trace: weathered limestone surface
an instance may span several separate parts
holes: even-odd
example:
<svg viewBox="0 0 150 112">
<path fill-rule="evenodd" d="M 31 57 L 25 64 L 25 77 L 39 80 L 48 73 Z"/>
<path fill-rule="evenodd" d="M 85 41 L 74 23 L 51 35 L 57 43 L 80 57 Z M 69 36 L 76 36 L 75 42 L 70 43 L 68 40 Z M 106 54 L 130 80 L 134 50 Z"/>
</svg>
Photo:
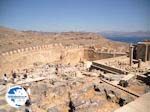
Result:
<svg viewBox="0 0 150 112">
<path fill-rule="evenodd" d="M 75 65 L 61 64 L 54 64 L 46 63 L 48 64 L 38 65 L 34 66 L 34 68 L 20 70 L 20 71 L 16 73 L 17 75 L 17 80 L 16 84 L 23 82 L 22 86 L 26 88 L 30 87 L 31 91 L 32 110 L 36 112 L 68 112 L 71 108 L 72 107 L 68 105 L 72 102 L 76 112 L 94 112 L 103 111 L 108 112 L 113 111 L 118 108 L 119 108 L 120 104 L 120 102 L 119 104 L 121 97 L 124 101 L 123 100 L 123 105 L 128 103 L 134 100 L 136 98 L 132 95 L 126 92 L 109 84 L 104 82 L 105 81 L 98 77 L 101 76 L 103 72 L 95 69 L 93 69 L 90 73 L 87 68 L 87 63 L 82 62 Z M 2 94 L 2 97 L 0 94 L 0 104 L 4 105 L 0 107 L 0 108 L 9 112 L 9 108 L 5 107 L 6 106 L 7 106 L 5 101 L 4 103 L 4 94 Z M 112 74 L 106 74 L 113 78 L 114 76 L 114 81 L 116 81 L 119 77 L 119 81 L 121 76 L 117 77 Z M 2 92 L 4 87 L 11 86 L 9 82 L 8 85 L 6 85 L 0 86 L 0 92 L 1 94 L 1 90 L 2 90 Z M 25 72 L 28 76 L 25 80 L 22 76 Z M 147 88 L 147 86 L 141 87 L 143 86 L 139 85 L 143 90 L 142 89 L 144 95 L 145 91 L 144 88 Z M 129 83 L 129 87 L 133 85 L 138 82 L 132 81 L 134 82 L 130 85 Z M 8 79 L 9 80 L 11 79 L 11 75 Z"/>
<path fill-rule="evenodd" d="M 17 53 L 12 53 L 14 52 L 8 53 L 10 52 L 0 55 L 0 72 L 1 74 L 9 72 L 12 70 L 16 70 L 21 68 L 25 68 L 30 66 L 34 64 L 32 63 L 38 63 L 36 62 L 42 63 L 57 62 L 59 61 L 67 64 L 69 63 L 73 64 L 78 63 L 82 58 L 83 60 L 83 56 L 84 50 L 81 48 L 70 48 L 72 49 L 61 47 L 63 46 L 55 46 L 51 47 L 51 46 L 47 48 L 42 48 L 40 47 L 39 46 L 37 50 L 33 50 L 25 49 L 27 50 L 22 52 L 21 53 L 19 49 L 18 51 L 20 52 Z"/>
<path fill-rule="evenodd" d="M 46 45 L 33 47 L 22 49 L 20 49 L 4 53 L 0 54 L 0 75 L 1 75 L 5 73 L 10 73 L 10 71 L 15 70 L 32 67 L 34 63 L 50 63 L 54 62 L 57 63 L 72 64 L 76 64 L 82 61 L 91 60 L 96 60 L 101 59 L 114 57 L 114 53 L 110 52 L 97 52 L 93 50 L 87 50 L 87 47 L 86 49 L 81 46 L 63 46 L 60 44 L 53 44 L 51 45 Z M 116 53 L 115 56 L 125 55 L 126 54 L 120 53 Z"/>
<path fill-rule="evenodd" d="M 115 112 L 149 112 L 150 106 L 150 93 L 148 93 L 144 95 L 132 102 L 128 104 L 123 107 L 116 110 Z"/>
</svg>

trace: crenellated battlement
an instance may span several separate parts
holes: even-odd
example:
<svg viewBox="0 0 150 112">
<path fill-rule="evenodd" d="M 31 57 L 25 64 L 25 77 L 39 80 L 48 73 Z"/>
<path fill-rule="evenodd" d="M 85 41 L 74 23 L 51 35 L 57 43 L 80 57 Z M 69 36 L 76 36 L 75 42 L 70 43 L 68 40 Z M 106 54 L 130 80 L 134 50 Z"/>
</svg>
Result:
<svg viewBox="0 0 150 112">
<path fill-rule="evenodd" d="M 47 63 L 60 62 L 66 64 L 76 64 L 80 62 L 80 61 L 84 61 L 88 60 L 92 61 L 93 60 L 97 60 L 107 58 L 111 58 L 113 57 L 125 55 L 125 54 L 108 50 L 98 49 L 94 49 L 82 46 L 76 45 L 70 45 L 66 46 L 61 44 L 61 43 L 50 44 L 46 45 L 37 46 L 22 48 L 6 52 L 0 54 L 0 73 L 7 73 L 13 70 L 24 68 L 29 68 L 27 67 L 34 64 L 32 63 L 36 63 L 38 62 L 43 63 Z"/>
<path fill-rule="evenodd" d="M 34 51 L 45 50 L 57 48 L 66 49 L 72 49 L 79 48 L 83 48 L 83 46 L 75 45 L 65 46 L 60 43 L 57 44 L 57 43 L 53 44 L 49 44 L 47 45 L 35 46 L 31 47 L 23 48 L 18 49 L 6 52 L 0 54 L 0 56 L 8 56 L 9 54 L 9 56 L 14 54 L 25 53 Z"/>
</svg>

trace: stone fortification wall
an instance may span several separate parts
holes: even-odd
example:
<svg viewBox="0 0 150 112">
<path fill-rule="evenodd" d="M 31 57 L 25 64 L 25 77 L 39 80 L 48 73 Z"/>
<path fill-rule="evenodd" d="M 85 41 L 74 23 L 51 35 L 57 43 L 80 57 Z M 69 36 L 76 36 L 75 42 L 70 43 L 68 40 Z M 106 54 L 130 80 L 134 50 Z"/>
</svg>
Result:
<svg viewBox="0 0 150 112">
<path fill-rule="evenodd" d="M 33 66 L 33 63 L 50 63 L 54 62 L 56 63 L 60 62 L 66 64 L 76 64 L 81 61 L 83 61 L 90 60 L 90 61 L 94 60 L 98 60 L 106 58 L 110 58 L 123 55 L 125 54 L 119 53 L 105 52 L 98 52 L 92 49 L 84 48 L 85 47 L 75 45 L 71 46 L 64 46 L 61 44 L 50 44 L 52 45 L 47 45 L 32 47 L 27 48 L 23 49 L 19 49 L 12 51 L 7 52 L 0 54 L 0 75 L 4 74 L 5 73 L 10 73 L 10 71 L 20 69 L 28 68 Z"/>
<path fill-rule="evenodd" d="M 84 49 L 80 46 L 63 46 L 60 44 L 50 44 L 52 45 L 47 45 L 32 47 L 23 49 L 19 49 L 12 51 L 7 52 L 0 54 L 0 72 L 1 74 L 6 73 L 8 73 L 13 70 L 21 69 L 32 66 L 34 62 L 35 63 L 43 63 L 58 62 L 60 61 L 67 64 L 70 63 L 70 64 L 74 64 L 78 63 L 82 58 L 83 60 Z"/>
<path fill-rule="evenodd" d="M 87 60 L 91 61 L 103 59 L 115 57 L 127 55 L 125 53 L 112 51 L 96 51 L 92 49 L 85 49 L 84 52 L 84 58 Z"/>
</svg>

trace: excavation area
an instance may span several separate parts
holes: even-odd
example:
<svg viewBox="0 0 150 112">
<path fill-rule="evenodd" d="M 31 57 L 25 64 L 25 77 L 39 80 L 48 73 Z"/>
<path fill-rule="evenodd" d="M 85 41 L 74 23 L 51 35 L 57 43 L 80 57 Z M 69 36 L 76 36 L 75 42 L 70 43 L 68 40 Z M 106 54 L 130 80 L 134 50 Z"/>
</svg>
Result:
<svg viewBox="0 0 150 112">
<path fill-rule="evenodd" d="M 93 34 L 89 33 L 62 33 L 62 38 L 60 38 L 60 34 L 52 34 L 52 40 L 44 40 L 49 43 L 42 45 L 42 39 L 49 39 L 40 37 L 39 38 L 41 44 L 35 43 L 35 46 L 29 46 L 24 43 L 23 49 L 20 43 L 12 49 L 7 49 L 6 51 L 5 44 L 0 55 L 0 112 L 136 112 L 149 112 L 150 102 L 150 42 L 141 42 L 136 45 L 130 45 L 129 50 L 126 44 L 120 43 L 112 42 L 106 39 L 100 38 L 97 34 L 92 38 Z M 28 93 L 29 99 L 24 105 L 18 108 L 14 108 L 10 106 L 6 100 L 5 96 L 8 91 L 7 90 L 12 87 L 17 85 L 21 86 Z M 56 43 L 53 43 L 54 39 L 55 41 L 58 39 L 65 39 L 71 44 L 67 45 L 58 42 L 62 41 L 61 40 Z M 32 39 L 26 37 L 24 41 L 30 40 Z M 37 42 L 35 41 L 30 41 L 32 43 Z M 81 39 L 77 39 L 79 35 Z M 75 41 L 79 44 L 75 44 Z M 83 43 L 78 43 L 80 41 Z M 11 46 L 7 47 L 11 48 Z M 101 42 L 103 43 L 96 43 Z"/>
<path fill-rule="evenodd" d="M 124 56 L 122 57 L 117 57 L 112 59 L 93 61 L 80 62 L 80 63 L 74 65 L 58 63 L 59 62 L 45 64 L 35 63 L 32 68 L 22 69 L 15 71 L 16 76 L 15 83 L 11 75 L 14 73 L 10 73 L 8 79 L 8 83 L 6 84 L 1 80 L 0 107 L 0 112 L 22 112 L 24 109 L 24 107 L 17 109 L 10 107 L 6 102 L 4 98 L 7 87 L 14 85 L 20 85 L 26 88 L 30 88 L 31 92 L 30 96 L 31 100 L 31 104 L 30 108 L 34 112 L 113 112 L 120 108 L 137 99 L 144 94 L 150 92 L 149 81 L 149 70 L 148 66 L 144 66 L 150 62 L 143 63 L 141 68 L 138 68 L 136 64 L 130 67 L 128 62 L 123 60 L 129 60 L 129 58 Z M 116 68 L 111 70 L 109 67 Z M 127 67 L 129 69 L 123 69 Z M 125 70 L 126 72 L 121 73 Z M 123 66 L 124 67 L 118 67 Z"/>
</svg>

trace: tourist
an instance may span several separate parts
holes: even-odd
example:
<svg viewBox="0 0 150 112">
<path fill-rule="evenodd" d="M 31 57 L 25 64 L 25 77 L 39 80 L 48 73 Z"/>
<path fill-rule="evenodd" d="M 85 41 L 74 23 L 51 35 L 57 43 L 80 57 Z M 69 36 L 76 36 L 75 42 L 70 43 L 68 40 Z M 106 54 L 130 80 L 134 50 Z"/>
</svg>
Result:
<svg viewBox="0 0 150 112">
<path fill-rule="evenodd" d="M 47 91 L 45 91 L 43 93 L 45 98 L 46 96 L 47 98 Z"/>
<path fill-rule="evenodd" d="M 8 81 L 7 75 L 5 73 L 3 77 L 4 84 L 5 86 Z"/>
<path fill-rule="evenodd" d="M 13 83 L 16 83 L 17 79 L 17 76 L 15 72 L 12 72 L 12 75 Z"/>
<path fill-rule="evenodd" d="M 25 103 L 25 111 L 23 112 L 32 112 L 31 105 L 31 100 L 29 98 Z"/>
<path fill-rule="evenodd" d="M 27 79 L 27 74 L 26 73 L 23 75 L 23 79 Z"/>
<path fill-rule="evenodd" d="M 27 88 L 27 92 L 30 98 L 31 92 L 31 91 L 29 87 Z"/>
<path fill-rule="evenodd" d="M 55 72 L 56 70 L 55 74 L 58 75 L 58 65 L 56 65 Z"/>
<path fill-rule="evenodd" d="M 29 87 L 29 84 L 27 84 L 25 88 L 24 86 L 25 91 L 27 92 L 28 96 L 29 97 L 25 103 L 25 108 L 24 112 L 32 112 L 31 105 L 31 99 L 30 94 L 31 96 L 31 91 Z"/>
</svg>

